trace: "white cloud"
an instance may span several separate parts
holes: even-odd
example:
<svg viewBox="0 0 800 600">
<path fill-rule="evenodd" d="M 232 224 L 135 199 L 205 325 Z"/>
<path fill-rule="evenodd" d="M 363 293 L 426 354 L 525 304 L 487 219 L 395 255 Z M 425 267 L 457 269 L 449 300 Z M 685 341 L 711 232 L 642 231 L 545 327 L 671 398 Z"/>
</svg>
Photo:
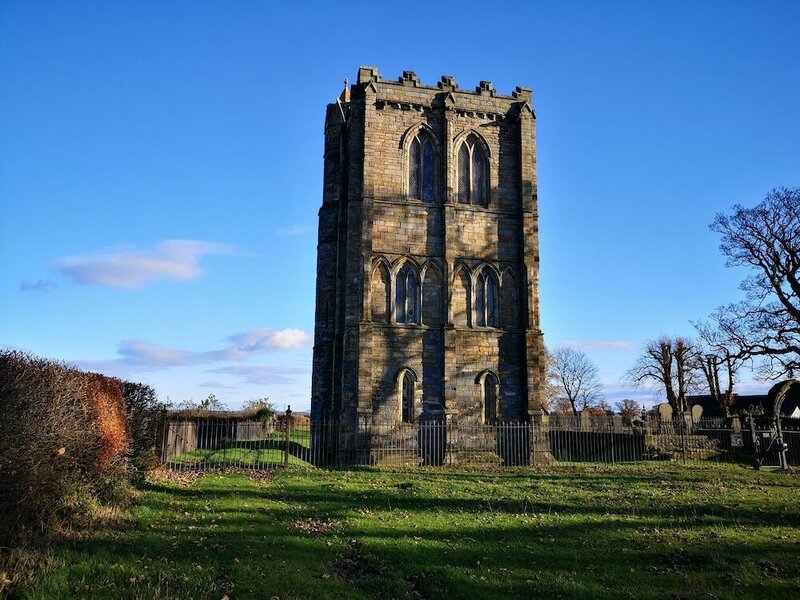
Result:
<svg viewBox="0 0 800 600">
<path fill-rule="evenodd" d="M 118 344 L 117 352 L 120 358 L 106 360 L 91 360 L 77 361 L 81 366 L 88 369 L 125 376 L 138 372 L 151 371 L 175 367 L 234 361 L 239 362 L 247 360 L 256 355 L 267 352 L 282 352 L 300 350 L 310 345 L 312 338 L 308 333 L 296 328 L 275 329 L 257 329 L 233 335 L 227 339 L 232 345 L 220 349 L 198 352 L 168 347 L 137 339 L 124 340 Z"/>
<path fill-rule="evenodd" d="M 741 395 L 745 395 L 766 394 L 777 382 L 773 380 L 768 381 L 752 379 L 743 379 L 737 382 L 734 389 L 734 392 Z"/>
<path fill-rule="evenodd" d="M 288 384 L 295 383 L 296 379 L 290 375 L 308 374 L 310 371 L 308 368 L 300 367 L 260 366 L 251 366 L 243 365 L 241 366 L 235 366 L 223 367 L 206 371 L 210 373 L 229 375 L 241 377 L 248 383 L 259 385 Z"/>
<path fill-rule="evenodd" d="M 198 386 L 199 387 L 222 390 L 238 390 L 237 386 L 232 386 L 226 385 L 216 382 L 205 382 L 203 383 L 199 383 Z"/>
<path fill-rule="evenodd" d="M 154 344 L 141 340 L 123 340 L 118 347 L 118 353 L 129 363 L 136 365 L 160 368 L 171 366 L 181 366 L 195 364 L 201 361 L 199 355 L 188 351 L 171 348 Z"/>
<path fill-rule="evenodd" d="M 56 262 L 57 269 L 76 283 L 90 285 L 101 285 L 123 288 L 140 288 L 149 283 L 159 280 L 189 280 L 197 278 L 202 272 L 198 262 L 203 255 L 232 253 L 235 249 L 232 245 L 212 242 L 193 240 L 167 240 L 157 243 L 154 249 L 102 253 L 90 256 L 71 256 L 59 258 Z"/>
<path fill-rule="evenodd" d="M 664 394 L 663 390 L 647 388 L 639 388 L 621 383 L 603 383 L 603 392 L 606 400 L 613 406 L 618 402 L 624 399 L 632 399 L 648 407 L 658 403 L 664 401 Z"/>
<path fill-rule="evenodd" d="M 308 233 L 312 230 L 311 226 L 307 225 L 295 225 L 290 227 L 280 229 L 275 232 L 276 235 L 284 237 L 294 236 L 301 235 Z"/>
<path fill-rule="evenodd" d="M 265 341 L 264 347 L 275 350 L 282 350 L 299 349 L 308 346 L 311 341 L 311 337 L 304 331 L 297 329 L 290 328 L 277 331 L 271 333 Z"/>
<path fill-rule="evenodd" d="M 239 352 L 248 353 L 265 350 L 269 351 L 280 350 L 292 350 L 304 348 L 310 344 L 311 336 L 304 331 L 294 328 L 287 328 L 278 330 L 268 329 L 257 329 L 237 334 L 227 339 L 234 344 L 232 348 Z"/>
</svg>

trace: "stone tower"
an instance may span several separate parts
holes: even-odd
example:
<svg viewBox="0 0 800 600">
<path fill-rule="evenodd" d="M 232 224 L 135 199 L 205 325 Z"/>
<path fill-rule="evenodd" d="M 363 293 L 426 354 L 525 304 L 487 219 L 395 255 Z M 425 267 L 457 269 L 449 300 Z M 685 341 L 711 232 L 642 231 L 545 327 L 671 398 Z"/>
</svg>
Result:
<svg viewBox="0 0 800 600">
<path fill-rule="evenodd" d="M 323 204 L 319 212 L 319 226 L 312 392 L 312 420 L 335 420 L 344 425 L 442 420 L 471 424 L 536 419 L 541 413 L 544 370 L 539 311 L 538 274 L 539 259 L 535 145 L 531 89 L 519 87 L 510 95 L 497 94 L 491 82 L 483 81 L 473 90 L 460 89 L 452 77 L 444 75 L 436 86 L 420 84 L 414 72 L 407 71 L 396 81 L 383 80 L 375 67 L 360 67 L 357 81 L 326 109 Z"/>
</svg>

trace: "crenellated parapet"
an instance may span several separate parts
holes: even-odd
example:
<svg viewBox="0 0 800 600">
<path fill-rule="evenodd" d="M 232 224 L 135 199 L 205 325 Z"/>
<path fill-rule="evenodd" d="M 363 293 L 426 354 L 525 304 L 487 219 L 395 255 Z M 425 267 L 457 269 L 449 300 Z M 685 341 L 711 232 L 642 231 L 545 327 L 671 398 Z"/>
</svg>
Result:
<svg viewBox="0 0 800 600">
<path fill-rule="evenodd" d="M 402 92 L 402 88 L 412 88 L 420 93 L 418 98 L 436 98 L 439 102 L 439 108 L 444 108 L 447 104 L 444 100 L 448 97 L 457 103 L 457 98 L 472 96 L 480 98 L 494 98 L 507 101 L 497 106 L 509 106 L 509 101 L 532 104 L 532 89 L 518 86 L 509 95 L 499 94 L 491 81 L 480 81 L 474 89 L 459 88 L 453 76 L 444 74 L 435 85 L 428 85 L 421 83 L 415 71 L 404 71 L 397 80 L 384 80 L 375 66 L 363 66 L 359 69 L 357 81 L 352 86 L 350 92 L 357 95 L 369 89 L 378 95 L 377 101 L 387 103 L 391 103 L 393 97 L 398 97 Z M 401 88 L 397 94 L 392 94 L 391 88 Z M 465 104 L 470 105 L 469 101 L 464 100 Z M 407 106 L 410 103 L 401 103 Z M 386 92 L 385 96 L 380 92 Z"/>
</svg>

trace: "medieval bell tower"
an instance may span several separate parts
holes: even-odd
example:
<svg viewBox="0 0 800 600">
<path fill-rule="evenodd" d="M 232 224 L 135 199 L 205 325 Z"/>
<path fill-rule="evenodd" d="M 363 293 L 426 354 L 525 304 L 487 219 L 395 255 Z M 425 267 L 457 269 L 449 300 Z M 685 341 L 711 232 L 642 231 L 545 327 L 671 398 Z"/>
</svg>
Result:
<svg viewBox="0 0 800 600">
<path fill-rule="evenodd" d="M 325 126 L 324 187 L 319 226 L 311 419 L 335 420 L 342 424 L 415 422 L 446 417 L 460 423 L 523 421 L 540 416 L 544 376 L 543 346 L 539 315 L 538 271 L 539 259 L 534 116 L 530 89 L 518 87 L 510 96 L 497 93 L 490 82 L 483 81 L 473 90 L 459 89 L 453 77 L 444 76 L 436 86 L 420 84 L 415 73 L 406 70 L 398 80 L 384 81 L 374 67 L 360 67 L 357 81 L 327 108 Z"/>
</svg>

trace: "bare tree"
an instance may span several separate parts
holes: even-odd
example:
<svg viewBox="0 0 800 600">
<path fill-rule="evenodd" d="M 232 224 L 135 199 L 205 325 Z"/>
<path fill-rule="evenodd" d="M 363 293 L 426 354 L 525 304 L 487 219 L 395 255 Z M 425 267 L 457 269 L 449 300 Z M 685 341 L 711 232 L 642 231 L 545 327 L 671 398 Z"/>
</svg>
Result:
<svg viewBox="0 0 800 600">
<path fill-rule="evenodd" d="M 216 411 L 222 411 L 227 409 L 225 403 L 218 399 L 214 393 L 210 393 L 207 397 L 199 403 L 199 408 L 203 410 Z"/>
<path fill-rule="evenodd" d="M 585 409 L 589 414 L 597 416 L 608 416 L 613 415 L 613 410 L 609 403 L 605 399 L 601 399 Z"/>
<path fill-rule="evenodd" d="M 740 286 L 747 294 L 745 301 L 725 307 L 719 311 L 718 323 L 722 332 L 736 340 L 745 349 L 748 356 L 766 358 L 765 371 L 776 377 L 786 374 L 791 376 L 800 366 L 800 188 L 774 188 L 758 206 L 748 209 L 736 204 L 730 214 L 718 214 L 709 228 L 722 235 L 720 250 L 727 258 L 727 266 L 747 266 L 754 271 Z"/>
<path fill-rule="evenodd" d="M 554 359 L 552 353 L 545 347 L 545 384 L 543 405 L 546 411 L 560 413 L 559 401 L 561 394 L 560 380 L 553 364 Z"/>
<path fill-rule="evenodd" d="M 563 415 L 574 415 L 573 409 L 571 404 L 567 398 L 562 396 L 553 401 L 550 405 L 549 410 L 550 414 Z"/>
<path fill-rule="evenodd" d="M 698 341 L 694 358 L 695 367 L 705 380 L 712 400 L 717 407 L 726 414 L 733 401 L 737 371 L 748 361 L 746 349 L 739 344 L 740 336 L 731 336 L 721 327 L 702 322 L 694 322 L 693 324 L 698 334 Z M 727 317 L 718 311 L 712 318 L 718 323 Z M 728 329 L 733 327 L 732 323 Z"/>
<path fill-rule="evenodd" d="M 635 386 L 655 386 L 664 390 L 667 401 L 677 413 L 682 413 L 687 409 L 686 394 L 695 387 L 696 375 L 694 357 L 696 352 L 695 347 L 691 340 L 680 337 L 673 338 L 663 337 L 657 340 L 648 341 L 641 355 L 635 364 L 627 373 L 627 377 Z"/>
<path fill-rule="evenodd" d="M 577 415 L 579 412 L 590 408 L 603 399 L 602 388 L 599 379 L 597 366 L 592 362 L 586 354 L 576 349 L 565 347 L 558 347 L 550 352 L 551 359 L 549 366 L 548 380 L 554 383 L 557 390 L 555 394 L 556 405 L 560 404 L 564 407 L 567 401 L 573 414 Z"/>
<path fill-rule="evenodd" d="M 223 411 L 228 409 L 225 403 L 218 399 L 214 393 L 210 393 L 207 397 L 199 402 L 195 401 L 191 399 L 178 403 L 177 406 L 180 410 L 187 411 Z"/>
<path fill-rule="evenodd" d="M 642 405 L 632 399 L 624 399 L 616 403 L 616 407 L 618 414 L 629 418 L 641 416 L 642 411 Z"/>
</svg>

